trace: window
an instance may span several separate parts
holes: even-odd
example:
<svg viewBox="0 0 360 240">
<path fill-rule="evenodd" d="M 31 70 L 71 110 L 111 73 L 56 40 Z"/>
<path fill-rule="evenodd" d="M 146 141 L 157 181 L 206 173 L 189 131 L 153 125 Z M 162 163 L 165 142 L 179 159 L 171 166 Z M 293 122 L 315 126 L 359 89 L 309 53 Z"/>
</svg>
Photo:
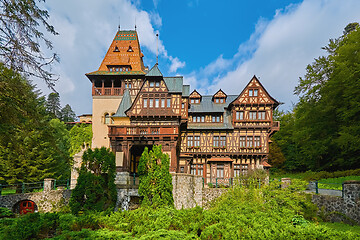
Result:
<svg viewBox="0 0 360 240">
<path fill-rule="evenodd" d="M 165 108 L 165 99 L 161 99 L 161 108 Z"/>
<path fill-rule="evenodd" d="M 251 88 L 249 91 L 249 97 L 252 97 L 253 95 L 253 90 Z"/>
<path fill-rule="evenodd" d="M 200 99 L 192 99 L 191 98 L 190 103 L 200 103 Z"/>
<path fill-rule="evenodd" d="M 220 140 L 219 146 L 222 147 L 226 147 L 226 136 L 222 136 L 221 135 Z"/>
<path fill-rule="evenodd" d="M 258 96 L 258 89 L 254 89 L 254 97 Z"/>
<path fill-rule="evenodd" d="M 248 169 L 248 165 L 242 164 L 241 167 L 242 173 L 243 175 L 247 173 Z"/>
<path fill-rule="evenodd" d="M 190 168 L 191 166 L 190 174 L 195 175 L 196 175 L 196 165 L 192 164 L 191 164 Z"/>
<path fill-rule="evenodd" d="M 205 116 L 201 116 L 201 122 L 205 122 Z"/>
<path fill-rule="evenodd" d="M 204 165 L 200 164 L 199 163 L 197 171 L 197 175 L 203 176 L 203 166 Z"/>
<path fill-rule="evenodd" d="M 167 98 L 167 107 L 171 107 L 171 98 Z"/>
<path fill-rule="evenodd" d="M 220 122 L 220 116 L 217 116 L 216 118 L 216 122 Z"/>
<path fill-rule="evenodd" d="M 159 108 L 159 99 L 157 97 L 155 100 L 155 108 Z"/>
<path fill-rule="evenodd" d="M 254 147 L 260 147 L 261 146 L 260 137 L 261 136 L 255 136 L 254 139 Z"/>
<path fill-rule="evenodd" d="M 180 167 L 180 173 L 184 173 L 184 167 Z"/>
<path fill-rule="evenodd" d="M 241 148 L 245 148 L 246 146 L 246 138 L 244 137 L 240 137 L 239 147 Z"/>
<path fill-rule="evenodd" d="M 219 103 L 219 99 L 217 97 L 215 100 L 215 103 Z"/>
<path fill-rule="evenodd" d="M 187 139 L 187 147 L 193 147 L 194 146 L 193 143 L 193 136 L 188 136 Z"/>
<path fill-rule="evenodd" d="M 219 136 L 214 136 L 213 139 L 213 147 L 219 147 Z"/>
<path fill-rule="evenodd" d="M 217 148 L 218 147 L 226 147 L 226 136 L 214 136 L 213 139 L 213 147 Z"/>
<path fill-rule="evenodd" d="M 182 109 L 185 109 L 185 103 L 182 103 Z"/>
<path fill-rule="evenodd" d="M 200 147 L 200 136 L 194 136 L 194 147 Z"/>
<path fill-rule="evenodd" d="M 110 116 L 107 112 L 105 115 L 105 118 L 104 123 L 106 124 L 110 124 Z"/>
<path fill-rule="evenodd" d="M 262 111 L 258 112 L 258 119 L 261 120 L 265 120 L 265 111 Z"/>
<path fill-rule="evenodd" d="M 234 167 L 234 177 L 239 177 L 241 172 L 241 166 L 239 164 L 235 164 Z"/>
<path fill-rule="evenodd" d="M 224 176 L 224 165 L 222 164 L 218 164 L 217 167 L 217 178 L 223 178 Z"/>
<path fill-rule="evenodd" d="M 129 52 L 133 52 L 133 50 L 131 46 L 130 45 L 127 51 Z"/>
<path fill-rule="evenodd" d="M 243 120 L 244 116 L 244 112 L 242 111 L 238 112 L 236 112 L 236 120 Z"/>
<path fill-rule="evenodd" d="M 258 112 L 252 111 L 250 112 L 249 113 L 249 119 L 252 120 L 256 120 L 257 118 L 256 117 L 256 113 Z"/>
<path fill-rule="evenodd" d="M 215 122 L 216 119 L 215 116 L 212 116 L 212 122 Z"/>
<path fill-rule="evenodd" d="M 159 87 L 160 86 L 160 82 L 158 81 L 155 82 L 155 87 Z"/>
<path fill-rule="evenodd" d="M 150 81 L 149 84 L 150 87 L 154 87 L 154 82 L 152 81 Z"/>
<path fill-rule="evenodd" d="M 253 137 L 247 137 L 247 147 L 249 148 L 253 147 Z"/>
<path fill-rule="evenodd" d="M 147 105 L 148 99 L 143 99 L 143 107 L 146 108 L 147 108 Z"/>
<path fill-rule="evenodd" d="M 150 98 L 149 101 L 149 107 L 152 108 L 153 106 L 153 99 Z"/>
</svg>

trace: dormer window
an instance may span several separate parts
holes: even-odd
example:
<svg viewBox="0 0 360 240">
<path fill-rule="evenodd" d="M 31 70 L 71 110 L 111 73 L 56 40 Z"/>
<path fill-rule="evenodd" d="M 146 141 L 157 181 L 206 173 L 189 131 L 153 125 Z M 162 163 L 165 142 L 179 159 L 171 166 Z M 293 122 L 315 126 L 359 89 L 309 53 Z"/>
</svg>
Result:
<svg viewBox="0 0 360 240">
<path fill-rule="evenodd" d="M 212 98 L 212 101 L 217 104 L 222 104 L 226 102 L 227 95 L 221 90 L 221 89 L 215 93 Z"/>
<path fill-rule="evenodd" d="M 115 48 L 113 52 L 120 52 L 119 48 L 116 46 L 115 47 Z"/>
<path fill-rule="evenodd" d="M 131 46 L 130 45 L 127 51 L 128 52 L 134 52 Z"/>
<path fill-rule="evenodd" d="M 195 104 L 196 104 L 200 103 L 200 99 L 198 98 L 194 98 L 190 100 L 190 103 Z"/>
<path fill-rule="evenodd" d="M 131 71 L 131 66 L 127 65 L 111 65 L 113 66 L 108 66 L 109 71 L 112 72 L 122 72 L 127 71 L 125 72 Z"/>
<path fill-rule="evenodd" d="M 225 98 L 214 98 L 214 102 L 217 103 L 225 103 Z"/>
</svg>

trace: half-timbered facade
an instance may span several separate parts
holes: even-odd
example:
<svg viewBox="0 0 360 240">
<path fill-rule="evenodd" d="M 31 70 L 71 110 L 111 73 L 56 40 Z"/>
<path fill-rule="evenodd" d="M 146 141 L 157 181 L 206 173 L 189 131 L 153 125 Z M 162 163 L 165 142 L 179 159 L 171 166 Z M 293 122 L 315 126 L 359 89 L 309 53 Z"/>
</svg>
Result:
<svg viewBox="0 0 360 240">
<path fill-rule="evenodd" d="M 93 147 L 109 146 L 116 155 L 116 164 L 118 173 L 137 173 L 137 168 L 141 154 L 145 147 L 161 144 L 164 152 L 170 155 L 170 171 L 200 175 L 209 181 L 213 179 L 227 179 L 241 174 L 250 169 L 268 167 L 267 158 L 269 152 L 270 136 L 279 129 L 279 123 L 272 120 L 273 110 L 280 104 L 273 98 L 269 94 L 255 75 L 240 94 L 229 95 L 221 89 L 212 95 L 203 95 L 195 90 L 190 94 L 190 85 L 184 85 L 182 76 L 170 77 L 164 77 L 156 64 L 151 70 L 145 68 L 136 31 L 118 31 L 99 69 L 86 75 L 92 83 L 93 105 Z"/>
</svg>

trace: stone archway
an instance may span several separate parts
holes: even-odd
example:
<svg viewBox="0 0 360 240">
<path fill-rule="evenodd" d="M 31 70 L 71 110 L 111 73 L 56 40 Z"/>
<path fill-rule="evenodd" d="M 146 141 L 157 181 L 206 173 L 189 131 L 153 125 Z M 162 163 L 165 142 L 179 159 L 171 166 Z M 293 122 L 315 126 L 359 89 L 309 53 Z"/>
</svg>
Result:
<svg viewBox="0 0 360 240">
<path fill-rule="evenodd" d="M 21 200 L 15 203 L 12 209 L 13 212 L 17 214 L 25 214 L 29 213 L 38 212 L 38 208 L 37 204 L 33 201 L 28 199 L 23 199 L 25 200 Z"/>
</svg>

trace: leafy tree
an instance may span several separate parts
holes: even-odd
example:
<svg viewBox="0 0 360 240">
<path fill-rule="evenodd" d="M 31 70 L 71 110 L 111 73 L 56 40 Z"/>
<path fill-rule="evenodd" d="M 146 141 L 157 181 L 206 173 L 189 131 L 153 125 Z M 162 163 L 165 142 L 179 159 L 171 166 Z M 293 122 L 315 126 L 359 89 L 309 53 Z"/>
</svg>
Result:
<svg viewBox="0 0 360 240">
<path fill-rule="evenodd" d="M 146 147 L 140 159 L 138 169 L 140 176 L 139 195 L 143 196 L 142 205 L 145 206 L 149 206 L 153 208 L 168 206 L 173 207 L 173 197 L 172 192 L 173 188 L 172 183 L 172 177 L 169 171 L 169 155 L 162 153 L 161 145 L 157 146 L 155 144 L 150 152 Z"/>
<path fill-rule="evenodd" d="M 314 63 L 307 66 L 304 78 L 300 78 L 298 85 L 295 89 L 295 93 L 300 95 L 300 99 L 294 108 L 292 112 L 282 115 L 281 130 L 273 136 L 286 158 L 285 167 L 290 170 L 328 170 L 357 168 L 359 164 L 360 144 L 360 75 L 359 71 L 360 67 L 360 31 L 358 23 L 351 23 L 344 29 L 344 35 L 336 39 L 331 39 L 328 45 L 323 48 L 328 54 L 315 59 Z"/>
<path fill-rule="evenodd" d="M 46 108 L 49 114 L 52 118 L 61 118 L 61 114 L 60 109 L 61 109 L 60 102 L 60 97 L 59 93 L 55 92 L 51 93 L 48 96 L 46 104 Z"/>
<path fill-rule="evenodd" d="M 47 22 L 49 16 L 47 11 L 38 7 L 35 0 L 0 0 L 0 58 L 6 67 L 13 69 L 14 71 L 43 79 L 52 90 L 56 80 L 51 72 L 46 68 L 55 61 L 58 61 L 58 57 L 54 52 L 51 57 L 44 56 L 41 47 L 44 44 L 48 49 L 52 50 L 52 44 L 38 28 L 43 25 L 48 33 L 55 35 L 58 33 L 54 30 L 54 27 Z M 44 0 L 39 0 L 39 2 L 44 2 Z"/>
<path fill-rule="evenodd" d="M 92 135 L 92 126 L 87 124 L 77 124 L 71 128 L 70 131 L 70 155 L 72 156 L 80 151 L 81 151 L 83 145 L 91 147 Z"/>
<path fill-rule="evenodd" d="M 80 169 L 76 187 L 72 192 L 69 204 L 71 209 L 72 213 L 76 214 L 80 211 L 103 211 L 107 209 L 114 209 L 117 197 L 116 187 L 114 182 L 115 176 L 115 158 L 114 154 L 104 147 L 100 148 L 96 148 L 95 150 L 89 149 L 85 151 L 82 157 L 82 164 Z"/>
<path fill-rule="evenodd" d="M 273 166 L 271 167 L 275 167 L 277 168 L 282 167 L 286 159 L 285 158 L 284 154 L 282 153 L 281 149 L 276 142 L 273 141 L 270 145 L 269 152 L 269 164 Z"/>
<path fill-rule="evenodd" d="M 0 179 L 9 183 L 27 182 L 42 181 L 45 177 L 63 178 L 67 178 L 70 173 L 69 139 L 65 124 L 55 120 L 49 122 L 45 107 L 45 102 L 44 98 L 40 97 L 31 84 L 18 74 L 0 64 L 0 169 Z"/>
</svg>

